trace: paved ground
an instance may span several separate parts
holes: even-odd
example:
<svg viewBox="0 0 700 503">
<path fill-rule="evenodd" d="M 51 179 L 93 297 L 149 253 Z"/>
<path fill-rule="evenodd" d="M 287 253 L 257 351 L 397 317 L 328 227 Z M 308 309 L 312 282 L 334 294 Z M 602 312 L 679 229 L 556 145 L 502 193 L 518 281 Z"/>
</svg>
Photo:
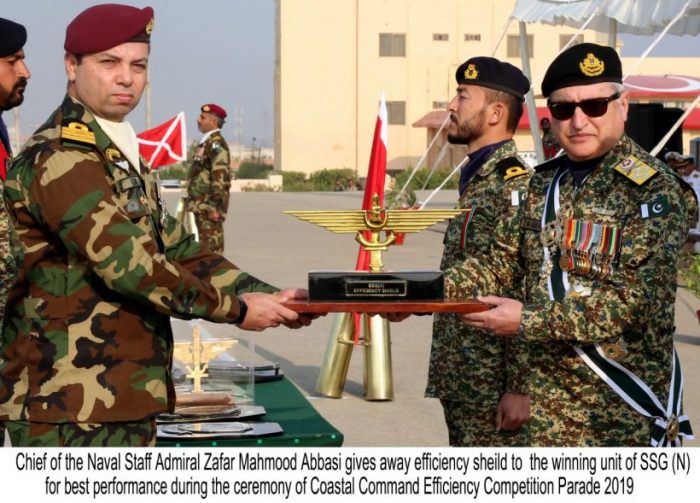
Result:
<svg viewBox="0 0 700 503">
<path fill-rule="evenodd" d="M 302 330 L 273 329 L 257 334 L 242 332 L 234 327 L 203 323 L 215 337 L 233 336 L 241 339 L 242 346 L 254 349 L 259 359 L 279 362 L 285 374 L 295 382 L 322 415 L 344 433 L 346 446 L 447 446 L 447 435 L 440 405 L 437 401 L 423 397 L 430 343 L 432 317 L 413 317 L 391 327 L 395 400 L 388 402 L 368 402 L 363 399 L 363 349 L 354 350 L 343 399 L 321 398 L 314 390 L 333 315 L 329 315 Z M 361 204 L 361 192 L 342 193 L 232 193 L 226 228 L 226 256 L 243 269 L 279 286 L 306 286 L 307 271 L 315 269 L 353 269 L 358 246 L 350 235 L 336 235 L 282 213 L 286 209 L 358 209 Z M 686 391 L 685 410 L 695 421 L 696 430 L 700 432 L 700 326 L 694 312 L 700 308 L 700 301 L 685 290 L 680 290 L 676 302 L 677 345 L 683 365 Z M 429 230 L 408 237 L 404 246 L 393 247 L 384 255 L 385 269 L 438 269 L 445 226 L 439 224 Z M 451 207 L 456 198 L 456 192 L 444 192 L 434 199 L 430 207 Z M 166 202 L 174 212 L 178 191 L 166 191 Z M 700 445 L 697 439 L 688 445 Z"/>
</svg>

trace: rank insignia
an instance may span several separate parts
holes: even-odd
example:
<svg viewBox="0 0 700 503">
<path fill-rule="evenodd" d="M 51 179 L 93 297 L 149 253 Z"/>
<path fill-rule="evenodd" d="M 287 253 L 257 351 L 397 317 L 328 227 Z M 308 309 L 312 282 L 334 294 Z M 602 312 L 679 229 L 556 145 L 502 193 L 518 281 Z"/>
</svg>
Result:
<svg viewBox="0 0 700 503">
<path fill-rule="evenodd" d="M 87 125 L 80 122 L 72 121 L 61 127 L 61 139 L 89 145 L 96 145 L 95 134 L 89 129 Z"/>
<path fill-rule="evenodd" d="M 666 215 L 670 212 L 670 205 L 666 196 L 660 196 L 654 201 L 650 203 L 645 203 L 640 206 L 640 210 L 642 219 L 646 219 L 660 217 Z"/>
<path fill-rule="evenodd" d="M 627 178 L 641 186 L 655 175 L 658 171 L 642 161 L 632 154 L 631 156 L 623 160 L 614 167 L 614 170 L 620 173 Z"/>
<path fill-rule="evenodd" d="M 586 57 L 579 63 L 579 67 L 581 71 L 585 76 L 589 77 L 593 77 L 600 76 L 605 70 L 605 63 L 597 58 L 593 53 L 588 53 Z"/>
<path fill-rule="evenodd" d="M 464 75 L 465 79 L 472 80 L 477 79 L 479 74 L 478 69 L 477 71 L 476 67 L 474 63 L 468 65 L 467 69 L 465 70 Z"/>
<path fill-rule="evenodd" d="M 512 178 L 518 177 L 527 174 L 528 170 L 520 166 L 512 166 L 514 167 L 507 168 L 503 179 L 506 181 Z"/>
</svg>

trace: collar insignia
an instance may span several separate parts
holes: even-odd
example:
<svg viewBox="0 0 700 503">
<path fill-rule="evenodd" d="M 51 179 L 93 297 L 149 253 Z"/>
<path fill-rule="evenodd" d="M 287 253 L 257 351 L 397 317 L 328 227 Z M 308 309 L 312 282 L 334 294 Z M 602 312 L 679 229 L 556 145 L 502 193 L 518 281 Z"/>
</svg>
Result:
<svg viewBox="0 0 700 503">
<path fill-rule="evenodd" d="M 106 149 L 105 154 L 106 156 L 110 162 L 121 159 L 121 154 L 119 150 L 110 147 Z"/>
</svg>

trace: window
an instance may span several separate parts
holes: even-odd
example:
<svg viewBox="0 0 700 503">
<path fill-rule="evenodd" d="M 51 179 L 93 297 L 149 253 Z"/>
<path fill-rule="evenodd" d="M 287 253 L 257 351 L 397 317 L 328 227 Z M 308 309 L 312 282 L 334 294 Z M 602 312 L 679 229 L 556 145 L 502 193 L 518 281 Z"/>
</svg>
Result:
<svg viewBox="0 0 700 503">
<path fill-rule="evenodd" d="M 520 58 L 520 53 L 519 51 L 520 47 L 520 40 L 519 36 L 515 35 L 508 35 L 507 42 L 507 57 L 512 58 Z M 534 35 L 527 35 L 528 41 L 528 45 L 529 57 L 532 58 L 534 54 Z"/>
<path fill-rule="evenodd" d="M 445 101 L 433 101 L 432 103 L 432 107 L 435 111 L 436 109 L 440 109 L 442 110 L 447 109 L 448 103 Z"/>
<path fill-rule="evenodd" d="M 449 39 L 449 35 L 446 33 L 434 33 L 433 36 L 433 41 L 448 41 Z"/>
<path fill-rule="evenodd" d="M 477 33 L 476 34 L 472 33 L 466 33 L 468 34 L 464 34 L 464 41 L 481 41 L 481 34 Z"/>
<path fill-rule="evenodd" d="M 572 37 L 572 35 L 559 35 L 559 49 L 561 50 L 562 49 L 568 44 Z M 583 43 L 583 35 L 580 34 L 576 36 L 574 41 L 569 47 Z"/>
<path fill-rule="evenodd" d="M 379 33 L 379 57 L 405 57 L 406 53 L 405 48 L 405 34 L 399 34 Z"/>
<path fill-rule="evenodd" d="M 391 125 L 405 125 L 406 122 L 405 117 L 405 101 L 387 101 L 386 106 L 387 104 L 388 124 Z"/>
</svg>

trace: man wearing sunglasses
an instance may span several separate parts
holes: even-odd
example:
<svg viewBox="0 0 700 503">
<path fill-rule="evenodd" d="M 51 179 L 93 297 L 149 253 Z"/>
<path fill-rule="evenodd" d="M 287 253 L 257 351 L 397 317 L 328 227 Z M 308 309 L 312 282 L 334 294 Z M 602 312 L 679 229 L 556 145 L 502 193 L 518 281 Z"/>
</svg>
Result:
<svg viewBox="0 0 700 503">
<path fill-rule="evenodd" d="M 693 438 L 689 423 L 682 411 L 681 370 L 673 345 L 677 260 L 688 231 L 689 222 L 697 213 L 697 202 L 686 199 L 687 186 L 665 165 L 647 153 L 623 133 L 629 98 L 623 87 L 621 62 L 614 49 L 585 42 L 561 53 L 548 68 L 541 87 L 552 116 L 553 129 L 566 154 L 537 167 L 532 178 L 517 237 L 500 226 L 496 231 L 505 243 L 488 262 L 470 263 L 448 282 L 448 292 L 469 294 L 469 284 L 484 275 L 511 282 L 511 276 L 525 275 L 525 302 L 490 295 L 480 299 L 495 306 L 491 311 L 463 316 L 468 325 L 530 344 L 532 418 L 530 432 L 534 446 L 621 446 L 680 445 L 682 437 Z"/>
</svg>

